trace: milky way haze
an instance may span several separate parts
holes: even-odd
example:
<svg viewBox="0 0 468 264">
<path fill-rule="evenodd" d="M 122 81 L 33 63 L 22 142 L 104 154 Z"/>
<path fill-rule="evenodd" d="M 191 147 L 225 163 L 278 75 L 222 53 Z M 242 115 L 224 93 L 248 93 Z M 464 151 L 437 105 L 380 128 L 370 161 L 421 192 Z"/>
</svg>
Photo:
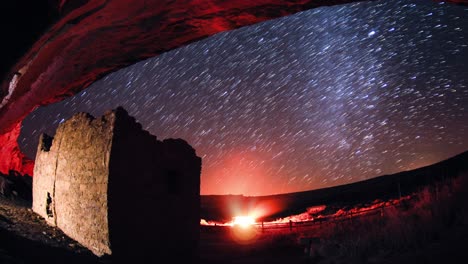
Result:
<svg viewBox="0 0 468 264">
<path fill-rule="evenodd" d="M 53 135 L 58 124 L 77 112 L 85 111 L 97 116 L 120 105 L 127 109 L 144 127 L 159 138 L 183 138 L 189 142 L 203 159 L 201 194 L 230 194 L 263 195 L 308 190 L 352 182 L 427 165 L 468 150 L 468 142 L 468 8 L 429 1 L 376 1 L 320 8 L 224 33 L 141 62 L 103 78 L 76 96 L 59 103 L 37 109 L 24 121 L 20 144 L 27 155 L 34 158 L 39 135 L 42 131 Z"/>
</svg>

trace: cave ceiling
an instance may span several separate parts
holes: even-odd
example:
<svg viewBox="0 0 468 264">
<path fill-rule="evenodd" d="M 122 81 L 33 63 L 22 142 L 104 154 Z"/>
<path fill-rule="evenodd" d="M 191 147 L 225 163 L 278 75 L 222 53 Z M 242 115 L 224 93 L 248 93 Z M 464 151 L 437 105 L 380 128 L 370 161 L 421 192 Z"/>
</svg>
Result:
<svg viewBox="0 0 468 264">
<path fill-rule="evenodd" d="M 135 63 L 221 32 L 292 14 L 317 7 L 343 4 L 358 1 L 348 0 L 167 0 L 140 1 L 118 0 L 53 0 L 28 2 L 24 1 L 17 1 L 14 7 L 6 2 L 2 10 L 3 20 L 2 26 L 7 35 L 8 44 L 2 55 L 7 59 L 2 62 L 0 96 L 0 172 L 6 173 L 9 169 L 32 175 L 33 163 L 22 154 L 16 142 L 19 134 L 21 121 L 37 107 L 60 101 L 81 91 L 97 80 L 110 73 Z M 466 5 L 468 0 L 453 0 L 452 3 Z"/>
</svg>

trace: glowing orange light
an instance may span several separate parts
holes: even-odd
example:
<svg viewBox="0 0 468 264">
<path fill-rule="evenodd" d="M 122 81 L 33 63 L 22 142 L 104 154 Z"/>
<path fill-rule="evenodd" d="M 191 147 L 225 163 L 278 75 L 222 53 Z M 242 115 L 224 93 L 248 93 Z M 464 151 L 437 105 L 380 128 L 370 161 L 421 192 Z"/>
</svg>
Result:
<svg viewBox="0 0 468 264">
<path fill-rule="evenodd" d="M 233 217 L 233 221 L 231 223 L 232 227 L 231 232 L 231 236 L 234 241 L 240 244 L 249 244 L 254 243 L 257 238 L 257 228 L 254 227 L 255 222 L 255 218 L 251 216 L 235 216 L 237 217 Z"/>
<path fill-rule="evenodd" d="M 247 228 L 255 224 L 255 220 L 253 217 L 249 216 L 237 216 L 233 218 L 233 222 L 232 222 L 234 226 L 239 226 L 243 228 Z"/>
</svg>

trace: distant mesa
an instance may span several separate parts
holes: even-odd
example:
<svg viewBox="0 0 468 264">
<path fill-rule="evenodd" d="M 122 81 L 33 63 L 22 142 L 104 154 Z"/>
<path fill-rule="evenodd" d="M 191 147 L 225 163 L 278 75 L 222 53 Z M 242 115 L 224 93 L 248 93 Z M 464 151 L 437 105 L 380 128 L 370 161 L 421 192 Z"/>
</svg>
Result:
<svg viewBox="0 0 468 264">
<path fill-rule="evenodd" d="M 48 223 L 61 229 L 64 233 L 92 251 L 97 256 L 109 255 L 122 259 L 140 257 L 146 260 L 171 255 L 171 258 L 192 259 L 198 254 L 200 209 L 200 183 L 201 159 L 187 142 L 181 139 L 168 139 L 161 141 L 143 129 L 123 108 L 119 107 L 96 119 L 88 113 L 79 113 L 59 125 L 54 138 L 44 134 L 40 136 L 33 177 L 33 211 L 45 218 Z M 182 250 L 184 254 L 176 254 Z"/>
<path fill-rule="evenodd" d="M 354 207 L 359 204 L 369 203 L 377 199 L 382 200 L 398 199 L 402 196 L 409 195 L 418 191 L 426 186 L 445 181 L 459 176 L 466 177 L 468 170 L 468 150 L 448 159 L 431 165 L 408 171 L 404 171 L 389 175 L 380 176 L 365 180 L 352 183 L 314 190 L 281 194 L 261 196 L 226 195 L 202 195 L 201 200 L 201 218 L 208 221 L 230 221 L 233 216 L 231 208 L 246 212 L 253 211 L 257 208 L 265 208 L 267 204 L 269 209 L 265 211 L 261 221 L 270 221 L 302 213 L 312 207 L 326 205 L 328 210 L 333 208 Z"/>
</svg>

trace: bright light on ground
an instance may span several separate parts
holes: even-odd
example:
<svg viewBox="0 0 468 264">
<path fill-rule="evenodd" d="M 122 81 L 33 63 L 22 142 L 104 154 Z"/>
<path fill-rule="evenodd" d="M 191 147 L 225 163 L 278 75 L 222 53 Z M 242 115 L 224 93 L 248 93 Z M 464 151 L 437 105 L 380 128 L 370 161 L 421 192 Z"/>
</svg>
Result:
<svg viewBox="0 0 468 264">
<path fill-rule="evenodd" d="M 239 226 L 245 228 L 249 227 L 254 224 L 255 224 L 255 220 L 253 217 L 247 216 L 237 216 L 233 218 L 233 225 L 235 226 Z"/>
</svg>

